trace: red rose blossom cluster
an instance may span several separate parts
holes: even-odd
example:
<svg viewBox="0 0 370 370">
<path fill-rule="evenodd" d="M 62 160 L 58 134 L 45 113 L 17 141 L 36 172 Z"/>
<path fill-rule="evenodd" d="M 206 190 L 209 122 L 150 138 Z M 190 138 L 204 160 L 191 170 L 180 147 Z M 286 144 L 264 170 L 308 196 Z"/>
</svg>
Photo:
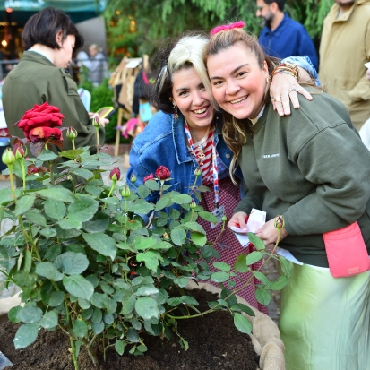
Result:
<svg viewBox="0 0 370 370">
<path fill-rule="evenodd" d="M 62 126 L 64 115 L 60 113 L 60 109 L 50 105 L 46 102 L 41 105 L 36 105 L 25 113 L 20 120 L 16 124 L 23 132 L 28 141 L 33 143 L 42 142 L 53 140 L 61 141 L 63 140 L 62 133 L 56 126 Z"/>
</svg>

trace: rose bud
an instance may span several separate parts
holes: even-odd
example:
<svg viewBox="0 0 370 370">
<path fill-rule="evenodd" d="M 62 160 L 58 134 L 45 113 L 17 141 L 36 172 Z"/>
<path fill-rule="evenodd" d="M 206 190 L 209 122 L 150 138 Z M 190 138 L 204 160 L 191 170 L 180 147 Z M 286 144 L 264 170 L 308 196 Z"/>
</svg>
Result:
<svg viewBox="0 0 370 370">
<path fill-rule="evenodd" d="M 223 214 L 222 221 L 227 221 L 227 217 L 228 216 L 224 215 Z"/>
<path fill-rule="evenodd" d="M 170 172 L 168 168 L 164 166 L 160 166 L 156 171 L 156 177 L 161 180 L 165 180 L 169 178 L 170 176 Z"/>
<path fill-rule="evenodd" d="M 130 189 L 128 185 L 126 183 L 123 187 L 123 189 L 121 193 L 124 198 L 125 196 L 125 198 L 129 196 L 130 194 Z"/>
<path fill-rule="evenodd" d="M 154 179 L 154 175 L 152 174 L 149 175 L 144 177 L 143 182 L 144 183 L 149 180 L 150 180 Z"/>
<path fill-rule="evenodd" d="M 202 174 L 202 170 L 200 168 L 196 168 L 194 171 L 194 176 L 197 177 L 201 176 Z"/>
<path fill-rule="evenodd" d="M 99 126 L 99 116 L 97 115 L 93 115 L 91 119 L 92 119 L 92 125 L 95 126 Z"/>
<path fill-rule="evenodd" d="M 195 201 L 193 200 L 190 204 L 190 208 L 193 209 L 195 209 L 197 205 Z"/>
<path fill-rule="evenodd" d="M 114 168 L 110 171 L 109 178 L 114 181 L 115 181 L 119 180 L 121 175 L 120 173 L 120 169 L 117 167 L 115 168 Z"/>
<path fill-rule="evenodd" d="M 275 217 L 274 222 L 274 227 L 278 229 L 284 228 L 285 226 L 285 221 L 283 217 L 283 216 L 280 215 L 280 216 Z"/>
<path fill-rule="evenodd" d="M 137 179 L 135 175 L 132 175 L 130 179 L 130 180 L 133 184 L 136 183 Z"/>
<path fill-rule="evenodd" d="M 17 149 L 16 147 L 15 156 L 16 159 L 20 159 L 24 158 L 24 154 L 25 154 L 23 149 L 20 145 Z"/>
<path fill-rule="evenodd" d="M 2 160 L 5 165 L 9 166 L 14 164 L 16 158 L 15 157 L 13 152 L 11 148 L 6 148 L 2 156 Z"/>
<path fill-rule="evenodd" d="M 72 140 L 76 138 L 78 135 L 78 134 L 75 128 L 71 126 L 70 125 L 67 129 L 66 133 L 66 137 Z"/>
</svg>

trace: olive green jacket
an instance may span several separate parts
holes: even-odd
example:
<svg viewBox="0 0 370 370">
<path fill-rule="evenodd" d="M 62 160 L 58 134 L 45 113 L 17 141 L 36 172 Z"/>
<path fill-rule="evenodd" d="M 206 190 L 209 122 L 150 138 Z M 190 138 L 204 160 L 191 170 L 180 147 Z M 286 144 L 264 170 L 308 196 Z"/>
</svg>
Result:
<svg viewBox="0 0 370 370">
<path fill-rule="evenodd" d="M 273 109 L 270 103 L 266 104 L 263 114 L 253 127 L 248 119 L 253 138 L 247 134 L 247 141 L 243 146 L 239 161 L 247 191 L 236 210 L 250 213 L 253 208 L 267 211 L 267 221 L 279 215 L 284 215 L 288 236 L 281 241 L 280 245 L 291 252 L 299 261 L 326 268 L 328 264 L 323 241 L 323 233 L 347 226 L 357 220 L 370 253 L 370 154 L 351 123 L 348 113 L 342 103 L 325 93 L 312 95 L 315 100 L 309 101 L 299 96 L 300 109 L 291 109 L 291 115 L 282 117 Z"/>
<path fill-rule="evenodd" d="M 75 128 L 78 134 L 75 143 L 76 148 L 84 146 L 93 146 L 97 144 L 96 128 L 91 124 L 91 120 L 88 113 L 84 107 L 77 91 L 77 87 L 70 74 L 61 68 L 59 69 L 45 57 L 33 51 L 25 51 L 20 62 L 8 75 L 5 80 L 3 88 L 3 102 L 5 118 L 7 125 L 10 134 L 23 138 L 23 133 L 18 127 L 13 125 L 19 121 L 25 112 L 37 104 L 42 104 L 47 101 L 49 105 L 57 106 L 65 117 L 63 121 L 63 126 L 67 127 L 71 126 Z M 70 140 L 65 137 L 66 130 L 64 133 L 63 151 L 72 149 L 72 144 Z M 100 130 L 100 144 L 104 143 L 105 139 L 105 132 L 102 127 Z"/>
</svg>

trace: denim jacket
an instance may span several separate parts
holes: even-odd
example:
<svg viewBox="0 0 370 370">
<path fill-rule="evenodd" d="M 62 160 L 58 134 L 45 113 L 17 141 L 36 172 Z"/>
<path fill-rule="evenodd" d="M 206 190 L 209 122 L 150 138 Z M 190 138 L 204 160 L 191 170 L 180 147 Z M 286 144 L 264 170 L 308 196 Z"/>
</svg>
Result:
<svg viewBox="0 0 370 370">
<path fill-rule="evenodd" d="M 184 118 L 180 112 L 176 120 L 173 115 L 160 111 L 153 116 L 143 132 L 134 139 L 130 155 L 130 167 L 127 172 L 126 178 L 126 182 L 132 188 L 140 186 L 143 182 L 144 177 L 153 174 L 155 177 L 155 172 L 159 166 L 163 165 L 169 169 L 171 173 L 171 179 L 166 181 L 166 185 L 171 185 L 170 191 L 173 190 L 184 194 L 188 194 L 192 185 L 196 179 L 195 185 L 201 185 L 201 177 L 194 177 L 194 170 L 199 167 L 186 145 L 186 139 L 184 126 L 185 122 Z M 233 154 L 224 141 L 220 132 L 222 122 L 220 116 L 216 115 L 217 124 L 215 130 L 214 140 L 219 157 L 219 179 L 229 176 L 228 171 Z M 136 176 L 137 180 L 134 187 L 130 179 L 132 175 Z M 237 169 L 235 173 L 237 177 L 242 178 L 240 169 Z M 150 202 L 154 199 L 148 199 Z"/>
</svg>

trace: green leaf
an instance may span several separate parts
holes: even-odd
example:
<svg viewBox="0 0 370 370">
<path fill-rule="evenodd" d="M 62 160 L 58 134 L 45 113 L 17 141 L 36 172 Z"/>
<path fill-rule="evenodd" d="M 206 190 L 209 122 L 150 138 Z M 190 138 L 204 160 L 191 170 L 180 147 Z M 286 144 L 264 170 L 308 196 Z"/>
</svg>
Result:
<svg viewBox="0 0 370 370">
<path fill-rule="evenodd" d="M 70 169 L 71 173 L 79 177 L 81 177 L 87 180 L 88 180 L 94 176 L 94 175 L 90 170 L 82 168 L 76 168 L 74 169 Z"/>
<path fill-rule="evenodd" d="M 183 227 L 189 230 L 200 233 L 204 235 L 206 235 L 206 233 L 201 225 L 196 222 L 187 222 L 183 224 Z"/>
<path fill-rule="evenodd" d="M 115 345 L 116 352 L 121 356 L 123 355 L 125 351 L 126 343 L 124 341 L 120 340 L 116 340 Z"/>
<path fill-rule="evenodd" d="M 13 340 L 14 345 L 15 349 L 25 348 L 27 347 L 34 342 L 37 338 L 39 330 L 39 326 L 38 322 L 33 324 L 23 324 L 17 331 Z"/>
<path fill-rule="evenodd" d="M 54 238 L 56 235 L 56 229 L 54 228 L 45 228 L 40 230 L 40 234 L 46 238 Z"/>
<path fill-rule="evenodd" d="M 132 314 L 136 300 L 134 296 L 127 296 L 122 300 L 122 304 L 123 306 L 121 312 L 124 315 L 128 315 Z"/>
<path fill-rule="evenodd" d="M 82 235 L 83 239 L 87 242 L 92 249 L 96 251 L 105 256 L 106 256 L 110 257 L 112 261 L 115 259 L 116 255 L 116 247 L 115 240 L 112 238 L 102 233 L 89 234 L 83 233 Z"/>
<path fill-rule="evenodd" d="M 50 294 L 47 304 L 53 307 L 61 305 L 64 301 L 65 297 L 65 293 L 64 292 L 59 290 L 60 291 L 55 291 Z"/>
<path fill-rule="evenodd" d="M 186 233 L 184 229 L 182 227 L 179 227 L 172 229 L 170 234 L 172 241 L 174 244 L 179 246 L 184 244 L 185 242 L 186 237 Z"/>
<path fill-rule="evenodd" d="M 63 283 L 67 291 L 74 296 L 78 298 L 83 298 L 89 300 L 90 300 L 91 297 L 93 293 L 94 289 L 91 283 L 80 275 L 70 275 L 72 276 L 68 276 L 63 279 Z"/>
<path fill-rule="evenodd" d="M 159 294 L 159 289 L 154 287 L 140 287 L 140 288 L 136 290 L 134 294 L 137 296 L 149 296 Z"/>
<path fill-rule="evenodd" d="M 174 279 L 174 283 L 180 287 L 180 288 L 184 288 L 186 287 L 188 283 L 188 279 L 184 277 L 181 277 Z"/>
<path fill-rule="evenodd" d="M 40 308 L 36 306 L 28 305 L 29 306 L 24 306 L 21 312 L 20 311 L 20 316 L 23 323 L 31 324 L 39 322 L 41 318 L 43 313 L 41 309 Z"/>
<path fill-rule="evenodd" d="M 149 249 L 157 243 L 158 243 L 158 240 L 151 237 L 146 238 L 142 237 L 135 237 L 132 244 L 134 245 L 136 250 L 144 250 Z"/>
<path fill-rule="evenodd" d="M 186 194 L 180 194 L 173 192 L 175 193 L 171 193 L 171 198 L 172 202 L 179 204 L 183 204 L 190 203 L 194 200 L 193 199 L 190 195 Z"/>
<path fill-rule="evenodd" d="M 56 186 L 40 190 L 35 193 L 37 194 L 48 199 L 54 200 L 57 201 L 66 202 L 70 203 L 75 201 L 74 200 L 73 193 L 69 190 L 65 188 L 62 186 Z"/>
<path fill-rule="evenodd" d="M 37 278 L 36 274 L 32 273 L 28 273 L 24 271 L 16 271 L 13 276 L 13 280 L 15 284 L 23 289 L 26 288 L 34 288 Z"/>
<path fill-rule="evenodd" d="M 286 276 L 281 276 L 275 281 L 271 282 L 270 289 L 275 290 L 280 290 L 286 286 L 289 280 L 288 279 Z"/>
<path fill-rule="evenodd" d="M 156 300 L 150 297 L 139 297 L 136 302 L 135 305 L 135 312 L 145 320 L 151 320 L 151 318 L 159 318 L 159 309 Z"/>
<path fill-rule="evenodd" d="M 271 297 L 270 293 L 266 290 L 258 287 L 255 292 L 255 296 L 258 302 L 262 304 L 268 306 L 271 301 Z"/>
<path fill-rule="evenodd" d="M 168 198 L 161 198 L 155 205 L 154 209 L 157 211 L 159 211 L 165 208 L 169 205 L 170 201 L 170 199 Z"/>
<path fill-rule="evenodd" d="M 43 316 L 40 322 L 40 326 L 44 327 L 43 328 L 48 330 L 56 328 L 56 327 L 58 324 L 58 316 L 55 311 L 49 311 Z"/>
<path fill-rule="evenodd" d="M 10 187 L 0 190 L 0 204 L 6 204 L 14 201 L 14 199 L 12 191 Z M 19 189 L 17 197 L 19 196 L 20 192 L 20 190 Z"/>
<path fill-rule="evenodd" d="M 68 275 L 80 274 L 86 270 L 89 265 L 89 261 L 85 254 L 79 253 L 67 252 L 60 255 L 56 258 L 55 263 L 56 268 L 61 271 Z"/>
<path fill-rule="evenodd" d="M 281 256 L 279 256 L 280 267 L 283 274 L 289 279 L 291 275 L 292 271 L 292 263 L 288 261 L 285 257 Z"/>
<path fill-rule="evenodd" d="M 102 212 L 97 212 L 91 220 L 84 222 L 82 226 L 86 233 L 94 233 L 105 232 L 107 229 L 109 225 L 109 216 L 106 214 Z"/>
<path fill-rule="evenodd" d="M 193 232 L 191 235 L 191 239 L 194 243 L 196 245 L 201 247 L 205 245 L 207 241 L 207 237 L 206 236 L 202 234 L 197 232 Z"/>
<path fill-rule="evenodd" d="M 100 309 L 96 308 L 94 308 L 93 313 L 91 318 L 91 322 L 96 323 L 100 323 L 102 320 L 102 311 Z"/>
<path fill-rule="evenodd" d="M 162 241 L 158 242 L 157 240 L 156 244 L 152 245 L 150 248 L 150 249 L 155 250 L 167 250 L 171 248 L 172 246 L 171 244 L 165 241 Z M 136 248 L 136 245 L 135 246 Z"/>
<path fill-rule="evenodd" d="M 237 256 L 237 259 L 234 265 L 234 269 L 238 272 L 244 273 L 250 270 L 247 265 L 246 262 L 246 256 L 245 254 L 241 254 Z"/>
<path fill-rule="evenodd" d="M 217 282 L 224 282 L 228 280 L 229 278 L 229 277 L 228 273 L 224 272 L 214 272 L 216 273 L 212 273 L 211 278 L 212 281 Z"/>
<path fill-rule="evenodd" d="M 138 214 L 147 214 L 153 210 L 154 209 L 154 205 L 148 202 L 143 199 L 138 199 L 133 202 L 126 201 L 126 210 L 134 212 Z"/>
<path fill-rule="evenodd" d="M 159 265 L 159 261 L 163 259 L 161 257 L 157 252 L 153 251 L 149 251 L 142 253 L 138 253 L 136 256 L 136 260 L 139 262 L 144 262 L 146 267 L 150 270 L 155 272 L 156 271 L 157 271 Z"/>
<path fill-rule="evenodd" d="M 227 263 L 223 262 L 213 262 L 213 266 L 217 269 L 221 271 L 227 272 L 230 271 L 231 268 Z"/>
<path fill-rule="evenodd" d="M 28 273 L 29 273 L 31 269 L 32 259 L 31 253 L 27 248 L 24 252 L 24 259 L 23 263 L 22 270 Z"/>
<path fill-rule="evenodd" d="M 265 274 L 260 271 L 253 271 L 253 274 L 255 278 L 259 280 L 265 285 L 269 287 L 271 283 L 269 279 L 267 278 Z"/>
<path fill-rule="evenodd" d="M 251 333 L 253 328 L 252 324 L 246 317 L 241 314 L 235 313 L 234 316 L 234 323 L 238 331 L 248 334 L 250 334 Z"/>
<path fill-rule="evenodd" d="M 22 321 L 21 316 L 20 314 L 23 308 L 23 307 L 19 305 L 20 306 L 15 306 L 10 309 L 8 313 L 8 317 L 11 322 L 14 323 L 21 323 Z"/>
<path fill-rule="evenodd" d="M 88 327 L 86 323 L 81 320 L 78 319 L 73 322 L 73 335 L 78 338 L 85 338 L 87 335 L 88 331 Z"/>
<path fill-rule="evenodd" d="M 262 253 L 256 251 L 251 253 L 246 256 L 246 263 L 247 265 L 251 265 L 261 260 L 263 257 Z"/>
<path fill-rule="evenodd" d="M 60 201 L 58 201 L 51 199 L 47 199 L 44 204 L 44 208 L 45 212 L 49 218 L 57 220 L 61 220 L 65 217 L 66 207 L 64 203 Z"/>
<path fill-rule="evenodd" d="M 68 230 L 69 229 L 81 229 L 82 227 L 82 222 L 78 220 L 72 219 L 64 219 L 57 222 L 58 226 L 62 229 Z"/>
<path fill-rule="evenodd" d="M 253 243 L 256 250 L 264 250 L 265 248 L 265 246 L 263 242 L 259 237 L 255 236 L 255 234 L 251 232 L 248 232 L 247 234 L 249 239 L 251 243 Z"/>
<path fill-rule="evenodd" d="M 145 186 L 149 189 L 153 191 L 158 191 L 159 189 L 159 183 L 155 180 L 148 180 L 145 182 Z"/>
<path fill-rule="evenodd" d="M 58 158 L 58 155 L 56 154 L 52 151 L 47 150 L 43 150 L 38 156 L 37 159 L 43 162 L 48 161 L 53 161 Z"/>
<path fill-rule="evenodd" d="M 25 213 L 25 217 L 31 222 L 34 224 L 39 225 L 43 227 L 47 227 L 47 223 L 46 218 L 42 215 L 41 215 L 39 211 L 35 209 L 31 209 L 31 210 Z"/>
<path fill-rule="evenodd" d="M 206 211 L 199 211 L 198 214 L 201 218 L 205 220 L 213 223 L 217 223 L 219 219 L 210 212 Z"/>
<path fill-rule="evenodd" d="M 68 208 L 67 214 L 67 218 L 77 220 L 83 222 L 87 221 L 93 218 L 93 217 L 98 210 L 99 206 L 99 202 L 86 196 L 76 196 L 75 202 L 71 204 Z"/>
<path fill-rule="evenodd" d="M 54 264 L 51 262 L 39 262 L 37 263 L 36 264 L 36 272 L 37 274 L 46 278 L 50 280 L 56 281 L 60 281 L 64 278 L 64 274 L 58 271 Z"/>
<path fill-rule="evenodd" d="M 14 213 L 16 217 L 24 214 L 25 213 L 30 210 L 33 205 L 36 198 L 34 195 L 24 195 L 24 196 L 17 200 L 17 201 Z"/>
<path fill-rule="evenodd" d="M 146 198 L 150 195 L 151 191 L 148 188 L 148 187 L 142 185 L 138 187 L 137 192 L 141 198 L 145 199 Z"/>
<path fill-rule="evenodd" d="M 97 335 L 103 332 L 105 327 L 104 323 L 102 322 L 98 323 L 94 323 L 91 325 L 93 332 Z"/>
<path fill-rule="evenodd" d="M 62 157 L 73 160 L 79 155 L 81 155 L 83 152 L 83 150 L 79 149 L 76 150 L 60 151 L 59 154 L 60 157 Z"/>
</svg>

